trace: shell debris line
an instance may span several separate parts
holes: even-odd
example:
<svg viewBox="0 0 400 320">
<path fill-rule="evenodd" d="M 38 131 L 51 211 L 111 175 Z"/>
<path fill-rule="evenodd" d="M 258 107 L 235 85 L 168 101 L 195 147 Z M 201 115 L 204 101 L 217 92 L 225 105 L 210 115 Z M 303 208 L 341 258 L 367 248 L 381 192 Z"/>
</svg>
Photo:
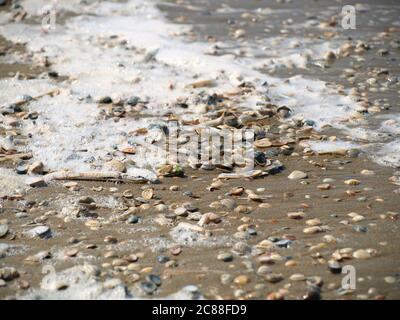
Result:
<svg viewBox="0 0 400 320">
<path fill-rule="evenodd" d="M 0 1 L 0 298 L 35 299 L 312 299 L 399 299 L 398 272 L 400 169 L 399 41 L 398 37 L 400 4 L 357 5 L 357 24 L 370 26 L 347 34 L 340 24 L 340 5 L 325 1 L 276 1 L 268 7 L 256 2 L 240 4 L 235 1 L 138 1 L 58 0 L 48 13 L 56 12 L 55 26 L 43 24 L 43 9 L 48 7 L 48 1 Z M 342 287 L 342 274 L 348 264 L 356 268 L 355 288 Z"/>
</svg>

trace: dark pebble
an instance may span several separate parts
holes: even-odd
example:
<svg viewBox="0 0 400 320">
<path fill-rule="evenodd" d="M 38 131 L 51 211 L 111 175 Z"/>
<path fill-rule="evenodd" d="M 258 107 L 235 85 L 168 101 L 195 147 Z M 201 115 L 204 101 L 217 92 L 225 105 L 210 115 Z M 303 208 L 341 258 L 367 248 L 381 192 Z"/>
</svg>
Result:
<svg viewBox="0 0 400 320">
<path fill-rule="evenodd" d="M 161 278 L 158 276 L 153 274 L 149 274 L 151 275 L 146 276 L 146 280 L 156 285 L 156 286 L 160 286 L 162 283 Z"/>
<path fill-rule="evenodd" d="M 341 274 L 342 270 L 342 268 L 338 262 L 334 261 L 328 263 L 328 267 L 331 273 L 334 274 Z"/>
<path fill-rule="evenodd" d="M 354 227 L 353 225 L 353 230 L 357 232 L 364 233 L 366 233 L 368 230 L 368 228 L 364 226 L 359 225 L 355 225 Z"/>
<path fill-rule="evenodd" d="M 140 285 L 141 289 L 147 294 L 151 295 L 157 288 L 157 287 L 153 282 L 149 282 L 145 281 L 146 282 L 141 282 Z"/>
<path fill-rule="evenodd" d="M 160 255 L 158 256 L 157 257 L 157 261 L 160 263 L 165 263 L 171 260 L 170 259 L 168 256 Z"/>
</svg>

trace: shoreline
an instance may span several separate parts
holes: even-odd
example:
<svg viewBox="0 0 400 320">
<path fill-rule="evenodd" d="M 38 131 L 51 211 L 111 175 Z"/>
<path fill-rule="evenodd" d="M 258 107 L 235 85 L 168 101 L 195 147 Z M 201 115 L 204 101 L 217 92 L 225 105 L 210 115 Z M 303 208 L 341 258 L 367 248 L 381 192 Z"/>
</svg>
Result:
<svg viewBox="0 0 400 320">
<path fill-rule="evenodd" d="M 0 240 L 0 269 L 10 267 L 16 270 L 0 286 L 0 298 L 25 297 L 72 298 L 81 290 L 79 297 L 88 298 L 92 289 L 99 293 L 98 298 L 129 298 L 128 291 L 136 298 L 167 297 L 178 292 L 177 297 L 187 298 L 191 295 L 179 295 L 185 286 L 194 284 L 206 299 L 301 299 L 308 295 L 316 294 L 325 299 L 399 299 L 400 268 L 397 248 L 400 241 L 397 206 L 400 187 L 389 179 L 397 174 L 394 168 L 378 166 L 363 155 L 356 157 L 324 155 L 308 155 L 300 145 L 302 140 L 298 138 L 291 156 L 271 156 L 271 160 L 280 160 L 285 168 L 281 173 L 256 179 L 215 180 L 218 189 L 210 192 L 209 188 L 220 172 L 217 168 L 212 171 L 185 169 L 186 178 L 162 178 L 160 184 L 122 184 L 107 182 L 52 182 L 46 188 L 34 188 L 20 196 L 11 193 L 1 202 L 0 225 L 8 228 Z M 365 52 L 341 58 L 328 68 L 282 68 L 272 72 L 272 76 L 285 78 L 298 74 L 326 81 L 337 80 L 345 91 L 377 74 L 375 69 L 390 68 L 390 73 L 377 76 L 378 81 L 387 82 L 399 72 L 399 63 L 377 53 L 393 39 L 389 39 Z M 166 14 L 171 21 L 190 22 L 201 30 L 189 34 L 195 39 L 204 37 L 212 43 L 232 41 L 232 27 L 224 31 L 215 27 L 230 14 L 229 8 L 221 9 L 215 17 L 195 8 L 184 11 L 182 3 Z M 359 94 L 360 99 L 367 99 L 369 104 L 366 110 L 383 116 L 368 118 L 367 129 L 374 132 L 381 126 L 382 118 L 399 109 L 395 84 L 386 91 L 377 92 L 368 88 Z M 9 72 L 33 73 L 33 77 L 53 71 L 51 65 L 37 68 L 36 63 L 9 65 L 0 61 L 0 77 L 9 77 Z M 336 270 L 348 264 L 356 266 L 358 287 L 353 292 L 340 290 L 341 275 L 329 270 Z M 271 126 L 274 137 L 299 131 L 292 123 L 285 124 L 272 117 Z M 250 8 L 242 8 L 239 15 L 233 10 L 235 19 L 243 19 L 242 28 L 253 27 L 254 3 L 249 3 Z M 321 133 L 311 128 L 311 133 L 328 140 L 334 136 L 345 141 L 346 133 L 334 128 L 323 128 Z M 233 187 L 241 187 L 263 199 L 261 203 L 248 199 L 246 192 L 239 196 L 226 196 Z M 96 267 L 72 271 L 81 277 L 75 287 L 73 274 L 65 275 L 62 271 L 87 262 Z M 246 35 L 237 39 L 239 49 L 246 46 L 246 39 L 259 36 L 260 30 L 245 30 Z M 49 264 L 55 267 L 58 275 L 55 282 L 42 274 L 42 267 Z M 73 78 L 60 74 L 51 81 L 56 86 L 73 83 Z M 307 179 L 289 180 L 287 175 L 296 170 L 307 172 Z M 29 230 L 43 226 L 50 229 L 37 236 L 30 240 Z M 218 216 L 199 227 L 199 220 L 211 211 Z M 120 120 L 116 125 L 138 119 L 146 108 L 135 110 L 137 116 Z M 155 196 L 143 201 L 143 188 L 152 188 Z M 21 47 L 11 45 L 6 54 L 25 53 Z M 342 260 L 337 258 L 337 249 L 352 248 Z M 175 211 L 185 202 L 192 202 L 193 210 Z M 149 275 L 157 275 L 162 283 L 159 287 L 149 280 Z M 1 168 L 15 169 L 16 163 L 2 161 Z M 289 212 L 301 212 L 298 220 L 288 219 Z M 379 67 L 362 70 L 366 60 Z M 41 103 L 51 105 L 51 96 L 34 105 L 37 109 Z M 352 67 L 354 72 L 342 78 L 339 74 Z M 398 49 L 390 49 L 390 56 L 398 58 Z M 9 47 L 10 43 L 0 38 L 0 47 Z M 344 184 L 351 178 L 360 182 L 355 185 Z M 373 175 L 360 174 L 362 170 L 373 171 Z M 314 228 L 312 234 L 304 233 L 305 228 Z M 109 38 L 106 42 L 113 49 L 115 45 Z M 52 109 L 38 109 L 42 115 Z M 289 19 L 285 14 L 274 18 Z M 229 55 L 233 50 L 216 54 Z M 93 103 L 93 112 L 99 107 Z M 397 135 L 396 130 L 388 141 Z M 384 142 L 386 137 L 377 135 Z"/>
</svg>

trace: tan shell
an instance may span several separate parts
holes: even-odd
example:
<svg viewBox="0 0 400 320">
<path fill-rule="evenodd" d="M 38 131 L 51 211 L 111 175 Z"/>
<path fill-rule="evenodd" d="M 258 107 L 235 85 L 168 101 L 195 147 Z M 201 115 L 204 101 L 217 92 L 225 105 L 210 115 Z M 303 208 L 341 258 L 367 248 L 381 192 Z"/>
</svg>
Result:
<svg viewBox="0 0 400 320">
<path fill-rule="evenodd" d="M 142 193 L 142 197 L 147 200 L 149 200 L 153 198 L 154 194 L 154 190 L 151 188 L 147 188 L 149 189 L 145 189 Z"/>
<path fill-rule="evenodd" d="M 254 146 L 258 148 L 267 148 L 272 146 L 272 142 L 267 138 L 262 138 L 264 139 L 257 140 L 254 142 Z"/>
<path fill-rule="evenodd" d="M 168 174 L 172 172 L 173 170 L 173 165 L 169 164 L 167 164 L 162 166 L 158 169 L 158 173 L 162 175 Z"/>
<path fill-rule="evenodd" d="M 203 214 L 198 223 L 198 225 L 203 226 L 209 224 L 210 222 L 219 223 L 221 220 L 220 216 L 212 212 L 208 212 L 208 213 Z"/>
<path fill-rule="evenodd" d="M 133 194 L 131 190 L 129 189 L 125 190 L 123 193 L 123 197 L 125 198 L 129 198 L 127 199 L 132 198 L 133 198 Z"/>
</svg>

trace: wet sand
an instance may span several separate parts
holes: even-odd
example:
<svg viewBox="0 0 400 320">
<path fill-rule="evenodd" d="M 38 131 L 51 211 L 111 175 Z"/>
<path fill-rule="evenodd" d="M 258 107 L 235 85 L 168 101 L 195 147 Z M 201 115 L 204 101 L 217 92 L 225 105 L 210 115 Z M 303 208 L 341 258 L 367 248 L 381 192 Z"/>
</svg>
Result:
<svg viewBox="0 0 400 320">
<path fill-rule="evenodd" d="M 84 224 L 89 219 L 82 218 L 65 222 L 62 217 L 47 215 L 46 224 L 54 231 L 54 237 L 46 240 L 28 240 L 21 232 L 36 225 L 28 225 L 36 219 L 43 219 L 47 212 L 60 212 L 60 207 L 54 205 L 56 199 L 70 198 L 111 196 L 121 203 L 121 208 L 132 205 L 131 201 L 120 194 L 129 189 L 136 198 L 142 192 L 143 186 L 139 185 L 79 182 L 80 191 L 66 192 L 64 187 L 57 185 L 31 192 L 21 201 L 5 201 L 2 218 L 10 222 L 11 232 L 1 242 L 16 245 L 28 245 L 28 249 L 21 254 L 2 258 L 3 265 L 18 267 L 21 277 L 2 290 L 3 297 L 13 296 L 16 292 L 23 293 L 18 287 L 19 281 L 25 280 L 33 287 L 38 287 L 42 276 L 42 263 L 30 265 L 22 260 L 45 249 L 57 257 L 53 264 L 58 271 L 87 260 L 99 266 L 103 264 L 101 279 L 116 277 L 122 279 L 133 292 L 139 292 L 130 277 L 137 272 L 142 278 L 149 272 L 161 275 L 164 283 L 153 297 L 167 296 L 187 284 L 196 284 L 205 297 L 213 299 L 244 298 L 266 299 L 273 292 L 286 288 L 286 299 L 300 299 L 308 292 L 304 281 L 294 282 L 288 279 L 293 274 L 302 274 L 307 277 L 318 276 L 323 278 L 322 297 L 328 299 L 342 298 L 347 299 L 384 297 L 390 299 L 398 299 L 398 280 L 390 285 L 383 279 L 390 276 L 398 279 L 400 268 L 398 264 L 399 223 L 397 219 L 393 220 L 385 213 L 398 211 L 398 195 L 392 193 L 397 187 L 388 181 L 391 170 L 374 165 L 360 159 L 353 159 L 342 165 L 349 158 L 314 157 L 304 160 L 285 157 L 286 170 L 280 174 L 252 180 L 225 182 L 218 191 L 206 191 L 216 174 L 197 171 L 187 172 L 187 178 L 165 178 L 160 185 L 153 185 L 156 199 L 150 201 L 150 209 L 138 210 L 139 223 L 130 225 L 125 222 L 110 222 L 117 211 L 120 216 L 122 210 L 100 208 L 92 211 L 98 215 L 99 225 L 98 230 L 92 230 Z M 168 226 L 159 226 L 154 220 L 159 214 L 152 206 L 160 201 L 166 204 L 192 202 L 202 213 L 212 211 L 222 216 L 222 222 L 204 228 L 217 238 L 228 236 L 231 240 L 224 245 L 209 243 L 192 248 L 182 245 L 182 253 L 175 257 L 169 253 L 165 240 L 173 227 L 186 218 L 173 219 Z M 235 256 L 232 262 L 223 262 L 215 259 L 219 253 L 229 251 L 232 244 L 240 240 L 231 237 L 240 226 L 253 225 L 258 235 L 251 236 L 247 242 L 250 247 L 271 236 L 281 239 L 294 239 L 291 247 L 268 250 L 280 254 L 283 260 L 270 266 L 272 272 L 282 274 L 285 279 L 275 284 L 270 284 L 254 272 L 259 268 L 258 255 Z M 335 250 L 349 247 L 354 249 L 373 248 L 377 250 L 376 256 L 366 260 L 354 259 L 343 261 L 342 265 L 352 264 L 357 270 L 357 289 L 343 296 L 338 295 L 337 290 L 340 286 L 342 275 L 331 274 L 326 264 Z M 266 188 L 259 194 L 266 197 L 269 208 L 258 208 L 259 203 L 247 200 L 245 196 L 232 197 L 237 203 L 252 207 L 251 213 L 243 214 L 208 207 L 211 202 L 226 198 L 225 194 L 234 186 L 243 186 L 249 189 Z M 144 255 L 138 261 L 134 272 L 125 272 L 109 265 L 114 260 L 131 254 Z M 312 235 L 304 234 L 305 220 L 318 218 L 332 230 Z M 243 274 L 249 276 L 249 283 L 242 285 L 222 284 L 220 278 L 222 274 L 230 274 L 234 277 Z M 288 180 L 287 173 L 300 168 L 309 174 L 307 184 Z M 167 267 L 155 259 L 160 254 L 170 256 L 178 265 Z M 316 187 L 327 177 L 335 179 L 331 190 L 319 191 Z M 301 220 L 289 220 L 285 214 L 304 210 L 306 217 Z M 355 223 L 347 215 L 351 212 L 356 212 L 364 216 L 365 220 Z M 353 187 L 343 184 L 345 178 L 359 179 L 361 184 Z M 63 252 L 73 248 L 79 249 L 76 257 L 63 257 Z M 368 177 L 360 174 L 360 169 L 375 170 L 376 176 Z M 118 244 L 104 244 L 104 238 L 111 235 L 117 238 Z M 353 228 L 356 224 L 369 228 L 366 233 L 356 232 Z M 27 218 L 15 219 L 15 212 L 27 211 Z M 337 239 L 335 243 L 328 243 L 322 238 L 328 234 Z M 295 266 L 285 266 L 286 259 L 297 261 Z M 198 199 L 183 195 L 183 191 L 191 191 Z M 106 251 L 115 251 L 111 258 L 103 258 Z M 179 185 L 179 191 L 169 191 L 170 185 Z M 94 192 L 90 188 L 102 186 L 104 191 Z M 96 249 L 86 249 L 87 244 L 96 244 Z M 241 296 L 233 296 L 238 289 L 244 290 Z M 358 190 L 357 194 L 347 195 L 347 190 Z M 310 249 L 321 243 L 325 243 L 325 247 Z M 108 190 L 111 186 L 118 189 L 112 194 Z M 250 270 L 243 265 L 246 261 L 251 264 Z M 311 159 L 324 168 L 310 164 Z M 37 205 L 42 201 L 46 201 L 48 205 Z M 71 237 L 76 239 L 77 243 L 71 243 Z M 363 188 L 373 188 L 369 192 Z M 342 224 L 345 219 L 349 224 Z"/>
</svg>

